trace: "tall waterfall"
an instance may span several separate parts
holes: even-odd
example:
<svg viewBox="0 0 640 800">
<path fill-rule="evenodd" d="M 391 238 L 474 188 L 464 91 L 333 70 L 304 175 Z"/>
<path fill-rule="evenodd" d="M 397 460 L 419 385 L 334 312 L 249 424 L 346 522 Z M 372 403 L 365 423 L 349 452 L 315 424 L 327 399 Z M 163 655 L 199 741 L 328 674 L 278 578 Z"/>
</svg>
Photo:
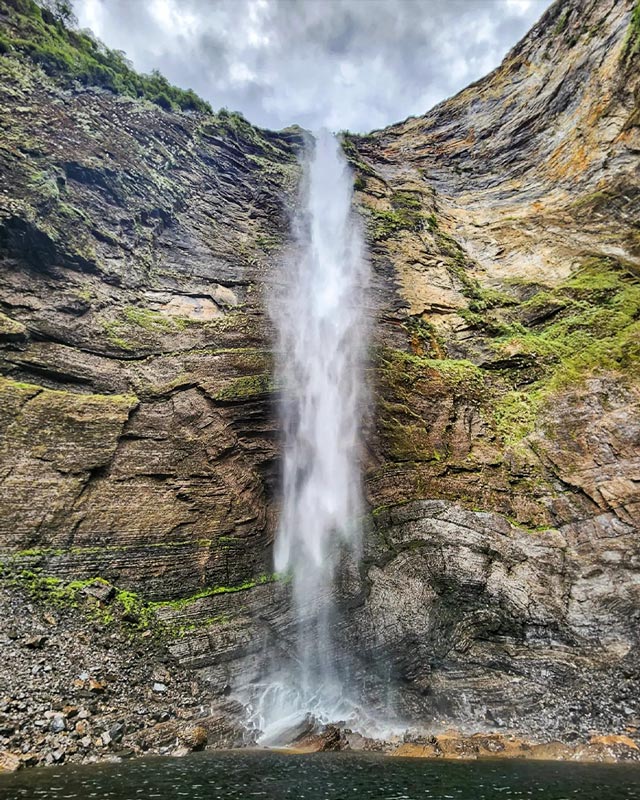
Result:
<svg viewBox="0 0 640 800">
<path fill-rule="evenodd" d="M 275 551 L 275 570 L 292 574 L 295 623 L 295 652 L 264 690 L 258 704 L 257 722 L 269 737 L 309 713 L 321 721 L 349 718 L 354 709 L 332 636 L 335 611 L 334 594 L 337 571 L 342 560 L 359 554 L 361 535 L 360 469 L 358 459 L 360 423 L 363 404 L 363 358 L 367 340 L 367 322 L 362 308 L 368 274 L 361 235 L 351 211 L 353 179 L 337 139 L 323 130 L 308 149 L 302 195 L 295 221 L 297 244 L 296 255 L 289 263 L 283 292 L 274 304 L 274 321 L 279 335 L 278 367 L 283 389 L 281 420 L 284 434 L 282 510 Z"/>
</svg>

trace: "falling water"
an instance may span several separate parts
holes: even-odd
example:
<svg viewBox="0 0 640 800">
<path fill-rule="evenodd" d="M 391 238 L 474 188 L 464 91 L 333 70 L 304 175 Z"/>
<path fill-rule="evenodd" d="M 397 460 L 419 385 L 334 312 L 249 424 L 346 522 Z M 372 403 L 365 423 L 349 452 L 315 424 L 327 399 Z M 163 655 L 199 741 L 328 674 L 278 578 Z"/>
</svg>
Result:
<svg viewBox="0 0 640 800">
<path fill-rule="evenodd" d="M 360 232 L 351 212 L 353 179 L 336 137 L 325 131 L 318 134 L 307 156 L 302 198 L 295 222 L 297 241 L 296 257 L 290 261 L 285 290 L 274 305 L 274 317 L 279 337 L 279 372 L 283 385 L 282 422 L 284 434 L 283 479 L 283 504 L 275 551 L 275 569 L 292 574 L 294 615 L 296 620 L 295 653 L 265 688 L 258 703 L 258 723 L 268 738 L 309 713 L 321 721 L 349 718 L 355 708 L 332 636 L 335 620 L 334 590 L 339 566 L 345 559 L 357 557 L 360 546 L 360 478 L 358 458 L 359 431 L 364 398 L 362 364 L 368 329 L 362 308 L 368 272 Z"/>
</svg>

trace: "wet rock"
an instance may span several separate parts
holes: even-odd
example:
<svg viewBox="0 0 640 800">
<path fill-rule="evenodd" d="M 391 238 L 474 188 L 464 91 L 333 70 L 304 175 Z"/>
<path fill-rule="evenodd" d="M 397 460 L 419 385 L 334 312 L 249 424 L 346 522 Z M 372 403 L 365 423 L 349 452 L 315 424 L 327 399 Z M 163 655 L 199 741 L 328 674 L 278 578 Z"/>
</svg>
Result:
<svg viewBox="0 0 640 800">
<path fill-rule="evenodd" d="M 197 751 L 205 749 L 208 739 L 208 734 L 206 728 L 201 725 L 191 725 L 180 729 L 178 735 L 178 739 L 181 745 L 189 751 Z"/>
<path fill-rule="evenodd" d="M 19 755 L 6 751 L 0 751 L 0 772 L 4 771 L 11 772 L 16 771 L 21 768 L 23 764 Z"/>
<path fill-rule="evenodd" d="M 290 747 L 297 752 L 312 752 L 335 751 L 345 749 L 346 742 L 339 727 L 335 725 L 328 725 L 317 731 L 313 731 L 305 733 L 291 741 Z"/>
</svg>

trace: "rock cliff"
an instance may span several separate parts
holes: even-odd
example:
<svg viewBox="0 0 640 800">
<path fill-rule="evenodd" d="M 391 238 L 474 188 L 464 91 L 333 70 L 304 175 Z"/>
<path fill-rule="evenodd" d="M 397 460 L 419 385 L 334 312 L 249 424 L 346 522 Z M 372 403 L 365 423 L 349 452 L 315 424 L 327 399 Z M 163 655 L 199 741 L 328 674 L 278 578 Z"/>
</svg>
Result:
<svg viewBox="0 0 640 800">
<path fill-rule="evenodd" d="M 365 136 L 345 135 L 343 145 L 354 170 L 356 207 L 366 227 L 374 276 L 371 301 L 376 324 L 370 374 L 373 406 L 366 433 L 367 534 L 361 575 L 345 578 L 340 636 L 370 680 L 372 704 L 391 681 L 394 709 L 417 727 L 508 728 L 541 739 L 636 733 L 640 722 L 640 615 L 638 314 L 640 309 L 640 10 L 629 0 L 568 0 L 556 2 L 496 71 L 425 115 Z M 260 131 L 236 114 L 212 114 L 188 97 L 151 94 L 116 63 L 109 81 L 77 66 L 106 56 L 24 0 L 3 0 L 0 15 L 6 35 L 0 42 L 0 353 L 1 379 L 0 545 L 6 608 L 56 606 L 56 636 L 78 637 L 78 618 L 90 618 L 97 642 L 113 635 L 117 651 L 149 637 L 148 660 L 168 658 L 174 672 L 198 675 L 191 697 L 217 702 L 260 675 L 264 651 L 288 647 L 287 585 L 272 576 L 270 549 L 277 515 L 278 436 L 267 297 L 289 238 L 289 213 L 296 196 L 302 131 Z M 39 759 L 54 739 L 31 743 L 49 691 L 55 702 L 73 701 L 75 688 L 60 675 L 54 690 L 35 671 L 29 679 L 41 705 L 21 709 L 11 671 L 20 646 L 4 647 L 1 694 L 8 697 L 0 746 L 16 752 L 28 744 Z M 84 751 L 66 731 L 52 732 L 58 750 L 71 756 L 110 748 L 93 741 Z M 234 737 L 219 721 L 234 710 L 228 700 L 210 730 L 228 744 Z M 76 74 L 49 55 L 64 48 L 83 55 L 71 59 Z M 143 704 L 154 690 L 143 679 L 133 696 Z M 99 709 L 112 726 L 121 711 Z M 14 621 L 0 635 L 15 643 Z M 149 711 L 143 728 L 162 723 Z M 95 585 L 113 587 L 96 597 Z"/>
</svg>

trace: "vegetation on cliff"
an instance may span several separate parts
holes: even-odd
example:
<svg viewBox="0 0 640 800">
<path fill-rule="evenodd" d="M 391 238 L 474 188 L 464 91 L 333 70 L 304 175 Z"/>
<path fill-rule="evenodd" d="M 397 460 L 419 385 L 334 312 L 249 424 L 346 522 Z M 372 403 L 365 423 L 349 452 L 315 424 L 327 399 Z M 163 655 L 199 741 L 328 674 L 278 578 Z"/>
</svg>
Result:
<svg viewBox="0 0 640 800">
<path fill-rule="evenodd" d="M 629 60 L 635 55 L 640 54 L 640 0 L 636 2 L 636 4 L 632 16 L 624 48 L 624 55 L 627 60 Z"/>
<path fill-rule="evenodd" d="M 137 73 L 121 51 L 109 49 L 100 42 L 88 31 L 79 31 L 66 26 L 65 19 L 46 8 L 42 8 L 33 0 L 1 0 L 0 13 L 5 33 L 0 34 L 0 53 L 13 53 L 26 55 L 43 68 L 46 73 L 67 82 L 77 81 L 87 86 L 96 86 L 118 93 L 147 99 L 163 108 L 211 112 L 211 106 L 190 90 L 184 90 L 172 85 L 156 70 L 147 76 Z"/>
</svg>

